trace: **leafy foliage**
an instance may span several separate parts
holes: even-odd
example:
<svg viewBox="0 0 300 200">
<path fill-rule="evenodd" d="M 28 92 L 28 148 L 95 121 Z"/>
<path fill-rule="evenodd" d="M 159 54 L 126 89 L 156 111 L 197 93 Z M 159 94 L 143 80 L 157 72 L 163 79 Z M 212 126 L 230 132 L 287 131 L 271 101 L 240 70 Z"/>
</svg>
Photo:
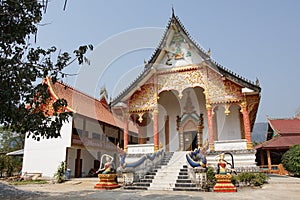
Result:
<svg viewBox="0 0 300 200">
<path fill-rule="evenodd" d="M 212 167 L 208 167 L 207 170 L 207 188 L 213 188 L 216 183 L 215 174 L 214 169 Z"/>
<path fill-rule="evenodd" d="M 42 19 L 42 12 L 48 1 L 17 0 L 2 0 L 0 8 L 0 68 L 0 123 L 14 131 L 23 133 L 30 132 L 32 137 L 38 140 L 42 137 L 43 138 L 59 137 L 62 125 L 72 113 L 59 112 L 63 107 L 67 106 L 67 102 L 63 99 L 58 100 L 53 106 L 54 112 L 53 117 L 47 115 L 37 108 L 46 103 L 50 96 L 47 85 L 41 81 L 47 77 L 51 77 L 54 83 L 59 79 L 69 75 L 63 73 L 63 69 L 75 61 L 81 64 L 88 60 L 83 56 L 89 49 L 93 49 L 92 45 L 82 46 L 73 52 L 73 56 L 66 52 L 57 51 L 57 47 L 50 47 L 49 49 L 33 48 L 31 44 L 32 38 L 36 37 L 38 29 L 38 24 Z"/>
<path fill-rule="evenodd" d="M 296 176 L 300 176 L 300 145 L 295 145 L 291 147 L 290 148 L 282 157 L 282 163 L 285 169 L 290 172 L 294 174 Z"/>
<path fill-rule="evenodd" d="M 269 178 L 266 174 L 260 173 L 246 172 L 242 172 L 244 173 L 240 173 L 236 176 L 234 176 L 232 177 L 232 181 L 234 184 L 243 183 L 245 185 L 252 186 L 250 185 L 256 186 L 260 186 L 266 183 L 267 183 L 268 178 Z"/>
<path fill-rule="evenodd" d="M 65 180 L 66 166 L 65 162 L 61 162 L 60 166 L 58 167 L 57 171 L 54 175 L 55 179 L 56 179 L 57 183 L 63 183 Z"/>
<path fill-rule="evenodd" d="M 15 173 L 19 171 L 22 165 L 22 159 L 19 157 L 6 156 L 6 153 L 17 150 L 22 149 L 24 144 L 24 135 L 17 133 L 12 132 L 9 130 L 4 130 L 1 126 L 0 131 L 0 152 L 3 152 L 3 154 L 0 154 L 0 174 L 1 178 L 4 174 L 7 176 L 11 176 Z"/>
</svg>

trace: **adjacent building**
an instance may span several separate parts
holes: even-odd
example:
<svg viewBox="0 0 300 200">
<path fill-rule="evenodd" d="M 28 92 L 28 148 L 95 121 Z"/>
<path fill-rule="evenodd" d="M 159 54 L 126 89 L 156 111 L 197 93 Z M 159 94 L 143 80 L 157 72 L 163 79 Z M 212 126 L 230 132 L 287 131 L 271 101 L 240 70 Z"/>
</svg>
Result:
<svg viewBox="0 0 300 200">
<path fill-rule="evenodd" d="M 118 165 L 119 158 L 116 145 L 124 143 L 123 132 L 124 125 L 122 121 L 114 117 L 110 111 L 107 101 L 107 95 L 104 89 L 101 93 L 100 99 L 95 99 L 61 82 L 52 83 L 49 77 L 43 83 L 48 85 L 48 89 L 51 95 L 51 100 L 48 105 L 44 105 L 43 109 L 51 111 L 50 103 L 58 99 L 65 99 L 68 103 L 66 110 L 72 112 L 73 116 L 69 118 L 69 122 L 65 123 L 61 130 L 61 137 L 57 138 L 43 139 L 36 141 L 30 137 L 25 140 L 23 167 L 23 173 L 40 173 L 45 177 L 52 177 L 62 161 L 66 162 L 67 166 L 71 171 L 71 177 L 79 177 L 88 176 L 89 170 L 99 168 L 101 156 L 104 154 L 108 154 L 114 157 L 115 165 Z M 129 144 L 137 144 L 137 130 L 133 124 L 129 124 L 130 137 L 128 139 Z"/>
<path fill-rule="evenodd" d="M 272 173 L 285 173 L 281 165 L 281 159 L 283 155 L 291 146 L 296 145 L 300 145 L 300 115 L 294 118 L 276 119 L 268 119 L 268 128 L 266 141 L 258 145 L 254 148 L 257 150 L 257 159 L 258 165 L 260 165 L 265 172 Z"/>
</svg>

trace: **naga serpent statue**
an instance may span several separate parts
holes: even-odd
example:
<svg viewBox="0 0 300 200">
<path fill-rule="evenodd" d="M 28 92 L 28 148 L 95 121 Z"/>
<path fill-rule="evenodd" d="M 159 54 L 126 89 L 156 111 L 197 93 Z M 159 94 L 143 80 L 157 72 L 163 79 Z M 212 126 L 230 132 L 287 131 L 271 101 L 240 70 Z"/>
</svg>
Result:
<svg viewBox="0 0 300 200">
<path fill-rule="evenodd" d="M 198 148 L 193 151 L 189 152 L 186 156 L 187 161 L 191 167 L 195 168 L 196 167 L 201 167 L 206 168 L 207 161 L 206 156 L 206 152 L 208 148 L 208 142 L 205 142 L 204 146 L 202 148 Z"/>
</svg>

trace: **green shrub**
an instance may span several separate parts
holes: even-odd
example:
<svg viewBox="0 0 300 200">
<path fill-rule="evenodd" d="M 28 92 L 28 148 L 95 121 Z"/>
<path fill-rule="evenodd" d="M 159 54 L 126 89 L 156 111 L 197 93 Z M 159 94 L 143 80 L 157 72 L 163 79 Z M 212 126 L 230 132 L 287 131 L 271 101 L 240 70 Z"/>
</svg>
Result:
<svg viewBox="0 0 300 200">
<path fill-rule="evenodd" d="M 294 174 L 296 176 L 300 176 L 300 145 L 295 145 L 291 147 L 290 148 L 282 157 L 282 163 L 285 169 L 290 172 Z"/>
<path fill-rule="evenodd" d="M 66 167 L 65 162 L 61 162 L 60 166 L 58 167 L 57 171 L 54 175 L 55 179 L 57 182 L 58 183 L 63 183 L 65 181 L 65 177 Z"/>
<path fill-rule="evenodd" d="M 255 177 L 251 180 L 251 184 L 255 186 L 260 186 L 266 183 L 268 182 L 266 181 L 270 178 L 265 174 L 261 173 L 255 173 Z"/>
<path fill-rule="evenodd" d="M 239 182 L 241 182 L 247 185 L 250 185 L 252 180 L 256 177 L 255 176 L 254 173 L 244 172 L 239 174 L 238 173 L 238 178 Z"/>
<path fill-rule="evenodd" d="M 262 173 L 245 172 L 238 174 L 238 176 L 236 178 L 239 183 L 244 183 L 246 185 L 260 186 L 266 183 L 267 183 L 268 177 L 268 176 Z"/>
<path fill-rule="evenodd" d="M 236 175 L 232 175 L 231 181 L 233 185 L 234 183 L 235 187 L 239 182 L 238 180 L 238 176 Z"/>
<path fill-rule="evenodd" d="M 215 174 L 214 169 L 212 167 L 208 167 L 207 170 L 207 188 L 213 188 L 216 183 Z"/>
</svg>

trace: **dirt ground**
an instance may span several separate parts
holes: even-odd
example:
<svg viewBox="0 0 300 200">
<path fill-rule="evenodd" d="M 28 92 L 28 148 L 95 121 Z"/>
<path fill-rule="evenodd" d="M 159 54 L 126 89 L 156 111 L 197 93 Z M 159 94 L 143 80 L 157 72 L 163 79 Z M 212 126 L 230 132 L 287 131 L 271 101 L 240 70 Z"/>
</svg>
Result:
<svg viewBox="0 0 300 200">
<path fill-rule="evenodd" d="M 81 199 L 119 199 L 123 200 L 136 199 L 145 199 L 150 200 L 161 199 L 165 200 L 170 199 L 174 200 L 185 199 L 204 199 L 202 200 L 211 199 L 231 199 L 229 200 L 238 199 L 257 199 L 261 200 L 270 199 L 274 200 L 291 199 L 300 199 L 300 179 L 285 177 L 271 177 L 269 184 L 265 184 L 262 188 L 238 188 L 238 193 L 224 193 L 202 192 L 185 192 L 163 191 L 132 191 L 124 190 L 121 188 L 109 191 L 101 190 L 94 190 L 94 186 L 97 182 L 97 178 L 79 179 L 73 179 L 62 184 L 55 184 L 51 183 L 45 184 L 34 184 L 15 186 L 8 185 L 6 182 L 0 182 L 0 199 L 19 199 L 21 200 L 36 199 L 40 200 L 45 199 L 70 199 L 74 200 Z"/>
</svg>

